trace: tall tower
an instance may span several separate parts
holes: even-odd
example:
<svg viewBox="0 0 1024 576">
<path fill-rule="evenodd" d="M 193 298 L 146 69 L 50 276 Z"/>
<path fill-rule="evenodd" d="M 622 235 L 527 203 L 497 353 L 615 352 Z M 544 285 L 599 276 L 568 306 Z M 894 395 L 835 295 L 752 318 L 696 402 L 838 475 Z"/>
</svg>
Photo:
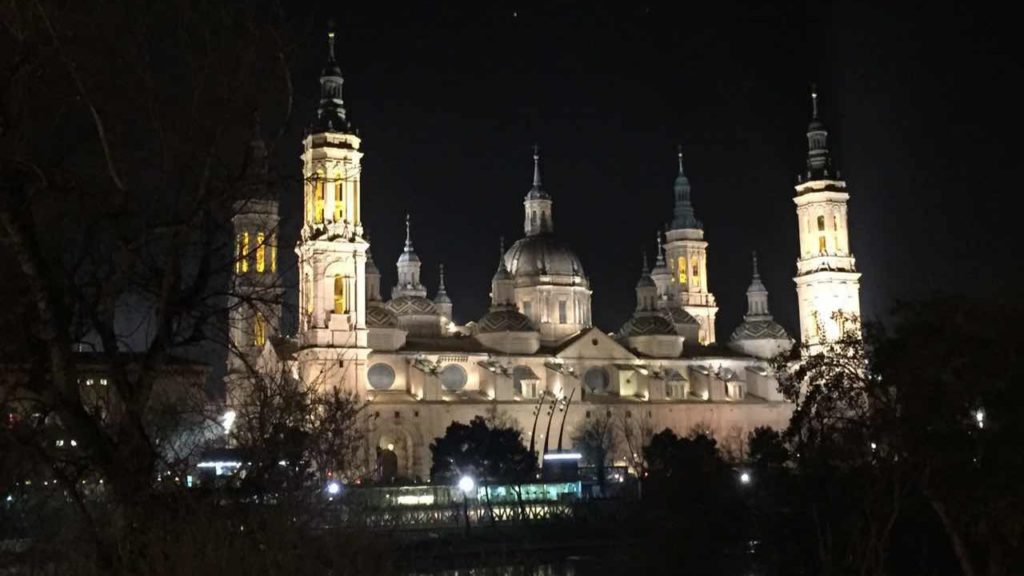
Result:
<svg viewBox="0 0 1024 576">
<path fill-rule="evenodd" d="M 279 335 L 283 292 L 277 267 L 278 200 L 268 187 L 267 152 L 257 120 L 246 154 L 240 199 L 234 203 L 232 221 L 234 237 L 234 270 L 229 308 L 229 336 L 233 349 L 228 357 L 228 371 L 232 374 L 245 374 L 251 368 L 270 337 Z"/>
<path fill-rule="evenodd" d="M 345 387 L 361 393 L 365 387 L 365 363 L 368 355 L 366 317 L 366 264 L 368 244 L 364 237 L 360 213 L 361 141 L 348 122 L 342 98 L 342 76 L 335 56 L 333 32 L 328 34 L 328 59 L 320 77 L 320 98 L 316 121 L 303 142 L 304 212 L 303 226 L 297 246 L 300 286 L 299 336 L 301 349 L 299 354 L 300 374 L 306 381 Z"/>
<path fill-rule="evenodd" d="M 815 351 L 823 343 L 835 340 L 849 328 L 847 321 L 860 316 L 859 290 L 860 273 L 856 272 L 854 255 L 850 252 L 848 238 L 847 185 L 832 168 L 827 140 L 828 132 L 823 122 L 819 119 L 817 93 L 812 89 L 812 119 L 807 130 L 808 152 L 805 176 L 799 177 L 794 200 L 797 210 L 800 244 L 800 256 L 797 262 L 796 284 L 800 317 L 801 341 Z"/>
<path fill-rule="evenodd" d="M 691 201 L 691 189 L 683 167 L 682 150 L 678 150 L 678 173 L 674 185 L 675 203 L 673 220 L 666 234 L 665 250 L 672 276 L 671 287 L 676 303 L 699 322 L 700 327 L 698 339 L 701 344 L 711 344 L 716 341 L 715 320 L 718 309 L 714 296 L 709 289 L 707 274 L 707 243 L 704 239 L 703 224 L 696 217 Z"/>
</svg>

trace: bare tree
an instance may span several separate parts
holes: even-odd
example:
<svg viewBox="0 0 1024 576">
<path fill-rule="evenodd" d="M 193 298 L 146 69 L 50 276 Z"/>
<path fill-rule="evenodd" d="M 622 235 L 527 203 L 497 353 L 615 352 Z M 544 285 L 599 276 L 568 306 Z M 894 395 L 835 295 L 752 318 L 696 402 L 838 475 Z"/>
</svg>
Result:
<svg viewBox="0 0 1024 576">
<path fill-rule="evenodd" d="M 612 458 L 619 446 L 619 440 L 616 433 L 616 425 L 610 411 L 603 414 L 597 414 L 592 418 L 585 419 L 577 426 L 572 435 L 572 443 L 580 452 L 585 462 L 594 467 L 600 493 L 605 494 L 607 467 L 612 463 Z"/>
</svg>

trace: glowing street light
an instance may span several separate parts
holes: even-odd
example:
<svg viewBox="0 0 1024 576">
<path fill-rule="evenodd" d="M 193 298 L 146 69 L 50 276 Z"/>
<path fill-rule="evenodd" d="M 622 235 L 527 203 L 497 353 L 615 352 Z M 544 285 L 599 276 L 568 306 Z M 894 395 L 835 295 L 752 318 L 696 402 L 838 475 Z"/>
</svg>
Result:
<svg viewBox="0 0 1024 576">
<path fill-rule="evenodd" d="M 463 493 L 463 513 L 466 537 L 468 537 L 470 532 L 470 525 L 468 511 L 468 501 L 469 495 L 475 488 L 476 484 L 474 479 L 470 476 L 464 475 L 459 480 L 457 485 L 459 490 Z"/>
<path fill-rule="evenodd" d="M 979 408 L 975 413 L 975 418 L 978 428 L 984 428 L 985 414 L 984 409 Z"/>
<path fill-rule="evenodd" d="M 328 482 L 326 489 L 329 495 L 334 496 L 338 495 L 341 490 L 341 486 L 339 482 L 335 480 L 331 480 L 333 481 Z"/>
<path fill-rule="evenodd" d="M 748 485 L 752 482 L 752 478 L 750 472 L 744 471 L 739 475 L 739 480 L 742 485 Z"/>
</svg>

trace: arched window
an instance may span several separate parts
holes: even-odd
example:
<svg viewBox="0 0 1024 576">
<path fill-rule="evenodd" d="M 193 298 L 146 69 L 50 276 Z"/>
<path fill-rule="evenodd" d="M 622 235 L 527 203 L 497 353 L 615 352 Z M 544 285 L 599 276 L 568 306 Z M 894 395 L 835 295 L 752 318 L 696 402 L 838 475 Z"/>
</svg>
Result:
<svg viewBox="0 0 1024 576">
<path fill-rule="evenodd" d="M 261 312 L 257 311 L 254 319 L 253 340 L 254 346 L 263 346 L 266 341 L 266 330 L 267 332 L 266 320 Z"/>
<path fill-rule="evenodd" d="M 687 260 L 685 256 L 680 256 L 677 260 L 678 281 L 680 285 L 686 286 L 687 282 Z"/>
<path fill-rule="evenodd" d="M 347 277 L 339 275 L 334 278 L 334 312 L 339 314 L 348 312 L 347 301 Z"/>
<path fill-rule="evenodd" d="M 825 217 L 824 215 L 820 215 L 818 216 L 817 217 L 817 227 L 818 231 L 825 231 Z"/>
<path fill-rule="evenodd" d="M 258 232 L 256 236 L 256 272 L 261 273 L 266 272 L 266 235 L 262 232 Z"/>
<path fill-rule="evenodd" d="M 691 280 L 695 287 L 700 285 L 700 273 L 699 260 L 697 256 L 691 256 Z"/>
<path fill-rule="evenodd" d="M 531 210 L 530 222 L 532 227 L 536 227 L 537 223 L 537 214 L 535 210 Z"/>
<path fill-rule="evenodd" d="M 276 259 L 277 255 L 276 234 L 272 233 L 268 236 L 268 241 L 270 253 L 269 261 L 270 260 L 270 273 L 276 273 Z"/>
<path fill-rule="evenodd" d="M 315 295 L 314 292 L 314 283 L 308 274 L 305 279 L 305 286 L 304 301 L 307 315 L 311 316 L 313 312 L 314 308 Z"/>
<path fill-rule="evenodd" d="M 827 244 L 826 237 L 824 236 L 819 236 L 819 253 L 824 254 L 827 252 Z"/>
<path fill-rule="evenodd" d="M 833 215 L 833 230 L 838 232 L 839 228 L 839 217 L 838 213 L 834 214 Z"/>
<path fill-rule="evenodd" d="M 317 179 L 316 184 L 314 219 L 315 223 L 321 223 L 324 221 L 325 191 L 324 189 L 325 185 L 322 177 Z"/>
<path fill-rule="evenodd" d="M 249 241 L 249 236 L 248 232 L 243 232 L 241 236 L 240 263 L 241 272 L 248 272 L 248 258 L 250 250 Z"/>
<path fill-rule="evenodd" d="M 344 220 L 344 208 L 343 187 L 341 183 L 337 183 L 334 187 L 334 209 L 333 220 L 336 222 L 340 222 Z"/>
<path fill-rule="evenodd" d="M 610 381 L 609 373 L 602 367 L 593 367 L 584 372 L 584 385 L 589 392 L 594 393 L 602 393 L 607 391 Z"/>
</svg>

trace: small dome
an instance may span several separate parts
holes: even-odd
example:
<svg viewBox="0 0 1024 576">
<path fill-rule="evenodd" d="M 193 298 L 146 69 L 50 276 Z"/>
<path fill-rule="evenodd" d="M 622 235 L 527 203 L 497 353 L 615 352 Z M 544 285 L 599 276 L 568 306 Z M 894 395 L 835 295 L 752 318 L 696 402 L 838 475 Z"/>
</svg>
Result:
<svg viewBox="0 0 1024 576">
<path fill-rule="evenodd" d="M 663 316 L 669 320 L 673 324 L 691 324 L 698 325 L 699 321 L 679 306 L 669 306 L 661 311 Z"/>
<path fill-rule="evenodd" d="M 621 328 L 620 333 L 621 337 L 643 336 L 664 335 L 679 336 L 674 326 L 666 317 L 659 315 L 645 315 L 641 316 L 635 316 L 626 322 Z"/>
<path fill-rule="evenodd" d="M 780 340 L 792 340 L 784 328 L 773 320 L 760 320 L 758 321 L 745 321 L 738 326 L 731 336 L 731 341 L 750 340 L 761 340 L 765 339 Z"/>
<path fill-rule="evenodd" d="M 482 317 L 478 324 L 480 333 L 513 332 L 532 332 L 536 331 L 529 318 L 516 310 L 512 309 L 498 310 L 489 312 Z"/>
<path fill-rule="evenodd" d="M 437 315 L 438 311 L 434 303 L 430 300 L 421 296 L 400 296 L 389 301 L 386 305 L 387 309 L 397 316 L 414 315 Z"/>
<path fill-rule="evenodd" d="M 396 315 L 385 307 L 381 305 L 370 304 L 367 309 L 366 314 L 366 323 L 369 328 L 398 328 L 398 320 Z"/>
<path fill-rule="evenodd" d="M 533 236 L 528 236 L 517 241 L 505 254 L 505 265 L 514 277 L 547 275 L 558 276 L 571 276 L 585 278 L 582 263 L 573 251 L 563 242 L 551 234 L 541 234 Z"/>
</svg>

